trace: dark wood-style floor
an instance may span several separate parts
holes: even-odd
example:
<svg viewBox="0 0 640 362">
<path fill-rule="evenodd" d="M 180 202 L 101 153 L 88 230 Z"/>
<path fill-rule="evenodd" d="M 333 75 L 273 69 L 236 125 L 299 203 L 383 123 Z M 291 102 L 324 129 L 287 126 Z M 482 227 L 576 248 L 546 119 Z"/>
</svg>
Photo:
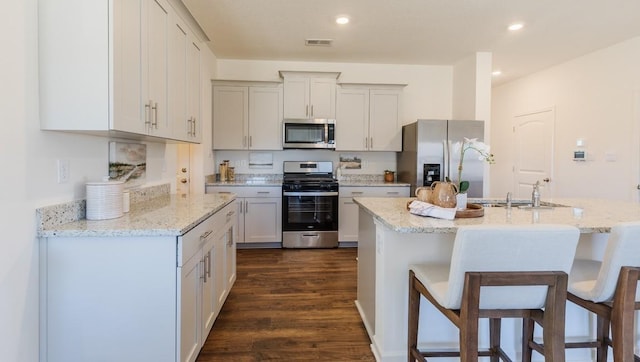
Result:
<svg viewBox="0 0 640 362">
<path fill-rule="evenodd" d="M 375 361 L 369 346 L 370 342 L 354 303 L 356 296 L 356 262 L 357 249 L 353 248 L 335 249 L 251 249 L 237 250 L 237 280 L 196 362 L 225 361 L 308 361 L 312 360 L 339 361 Z"/>
</svg>

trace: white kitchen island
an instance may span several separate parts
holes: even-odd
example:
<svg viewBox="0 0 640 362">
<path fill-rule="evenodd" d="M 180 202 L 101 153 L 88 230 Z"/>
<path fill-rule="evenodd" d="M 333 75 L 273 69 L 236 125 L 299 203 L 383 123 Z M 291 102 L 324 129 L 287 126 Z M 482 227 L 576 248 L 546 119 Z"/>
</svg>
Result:
<svg viewBox="0 0 640 362">
<path fill-rule="evenodd" d="M 582 232 L 576 256 L 582 258 L 600 258 L 611 226 L 618 222 L 640 220 L 640 206 L 632 203 L 603 200 L 581 199 L 565 199 L 543 200 L 567 206 L 544 209 L 528 209 L 496 207 L 485 208 L 483 217 L 456 219 L 451 221 L 413 215 L 407 211 L 406 205 L 410 198 L 354 198 L 359 207 L 358 291 L 356 304 L 372 342 L 371 347 L 377 361 L 390 362 L 407 361 L 407 319 L 408 265 L 428 261 L 449 260 L 457 227 L 464 225 L 488 224 L 499 225 L 503 224 L 524 225 L 535 223 L 552 223 L 574 225 Z M 458 330 L 422 297 L 420 325 L 428 327 L 421 329 L 418 338 L 418 346 L 422 348 L 458 348 Z M 595 319 L 582 309 L 568 303 L 566 331 L 567 340 L 577 340 L 594 335 L 590 332 L 595 329 Z M 504 350 L 515 360 L 520 360 L 521 319 L 504 319 L 502 326 L 502 342 Z M 593 351 L 588 349 L 566 350 L 567 361 L 593 361 Z M 480 347 L 488 346 L 488 323 L 483 320 L 480 325 Z M 542 356 L 534 352 L 534 360 L 543 361 Z M 536 336 L 541 332 L 536 327 Z"/>
</svg>

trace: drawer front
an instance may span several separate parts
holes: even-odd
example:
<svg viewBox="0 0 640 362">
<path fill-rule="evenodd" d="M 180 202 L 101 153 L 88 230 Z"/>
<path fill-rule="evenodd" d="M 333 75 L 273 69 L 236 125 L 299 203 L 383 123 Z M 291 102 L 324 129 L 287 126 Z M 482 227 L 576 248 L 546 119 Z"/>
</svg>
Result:
<svg viewBox="0 0 640 362">
<path fill-rule="evenodd" d="M 235 193 L 239 197 L 282 197 L 282 187 L 276 187 L 240 186 L 207 186 L 206 191 L 208 193 Z"/>
<path fill-rule="evenodd" d="M 206 244 L 211 242 L 219 232 L 225 230 L 225 225 L 235 216 L 236 204 L 232 202 L 199 224 L 194 228 L 182 236 L 178 237 L 178 254 L 177 261 L 179 267 L 186 263 L 194 255 Z"/>
<path fill-rule="evenodd" d="M 340 197 L 409 197 L 409 187 L 397 186 L 368 187 L 367 187 L 340 187 L 339 191 Z"/>
</svg>

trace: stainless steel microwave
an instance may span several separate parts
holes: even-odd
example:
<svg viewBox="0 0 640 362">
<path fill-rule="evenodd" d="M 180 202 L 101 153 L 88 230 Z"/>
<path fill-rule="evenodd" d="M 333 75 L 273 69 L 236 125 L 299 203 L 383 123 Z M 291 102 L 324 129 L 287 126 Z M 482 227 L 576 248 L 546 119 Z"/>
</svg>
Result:
<svg viewBox="0 0 640 362">
<path fill-rule="evenodd" d="M 283 122 L 283 148 L 288 149 L 312 148 L 319 149 L 335 149 L 335 119 L 285 119 Z"/>
</svg>

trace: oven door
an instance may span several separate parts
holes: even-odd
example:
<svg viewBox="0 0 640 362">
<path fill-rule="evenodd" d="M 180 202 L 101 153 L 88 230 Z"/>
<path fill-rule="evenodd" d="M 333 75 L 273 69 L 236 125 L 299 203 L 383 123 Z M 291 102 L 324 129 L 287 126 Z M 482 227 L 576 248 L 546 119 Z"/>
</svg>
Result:
<svg viewBox="0 0 640 362">
<path fill-rule="evenodd" d="M 283 231 L 338 231 L 338 192 L 289 192 L 285 191 L 283 194 Z"/>
</svg>

